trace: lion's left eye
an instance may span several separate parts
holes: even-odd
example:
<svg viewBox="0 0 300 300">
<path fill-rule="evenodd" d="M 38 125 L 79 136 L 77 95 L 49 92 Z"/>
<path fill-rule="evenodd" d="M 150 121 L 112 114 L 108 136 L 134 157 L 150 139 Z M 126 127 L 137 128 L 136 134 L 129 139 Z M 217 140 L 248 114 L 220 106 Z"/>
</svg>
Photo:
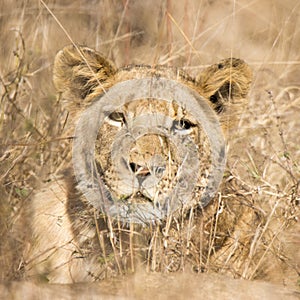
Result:
<svg viewBox="0 0 300 300">
<path fill-rule="evenodd" d="M 192 130 L 192 128 L 196 126 L 196 125 L 189 121 L 190 120 L 184 119 L 180 119 L 182 120 L 174 120 L 173 122 L 172 129 L 177 132 L 181 134 L 189 134 Z"/>
<path fill-rule="evenodd" d="M 126 119 L 124 113 L 122 112 L 115 111 L 117 112 L 112 112 L 108 117 L 108 121 L 111 125 L 115 126 L 120 127 L 124 124 L 126 123 Z"/>
</svg>

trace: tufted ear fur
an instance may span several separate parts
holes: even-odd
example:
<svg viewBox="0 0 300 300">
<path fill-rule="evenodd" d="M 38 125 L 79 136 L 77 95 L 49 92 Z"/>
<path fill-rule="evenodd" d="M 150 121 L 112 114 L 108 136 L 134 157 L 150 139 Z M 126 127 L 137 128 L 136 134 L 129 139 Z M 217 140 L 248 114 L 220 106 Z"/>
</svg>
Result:
<svg viewBox="0 0 300 300">
<path fill-rule="evenodd" d="M 235 58 L 227 58 L 205 69 L 197 76 L 196 80 L 199 91 L 203 96 L 209 100 L 211 105 L 216 112 L 219 115 L 222 126 L 225 130 L 235 127 L 243 110 L 246 107 L 247 101 L 246 97 L 249 91 L 252 80 L 252 71 L 248 65 L 243 60 Z"/>
<path fill-rule="evenodd" d="M 218 63 L 210 66 L 197 76 L 196 80 L 203 90 L 206 97 L 215 95 L 215 97 L 232 98 L 245 98 L 249 90 L 252 79 L 252 71 L 249 66 L 246 62 L 240 59 L 234 58 L 228 58 L 222 60 Z M 229 86 L 231 91 L 229 93 Z"/>
<path fill-rule="evenodd" d="M 97 52 L 86 47 L 78 46 L 78 47 L 71 45 L 72 46 L 67 46 L 57 53 L 54 64 L 53 75 L 54 84 L 58 92 L 62 97 L 66 106 L 70 110 L 80 110 L 83 106 L 87 106 L 94 97 L 101 94 L 113 84 L 113 77 L 116 71 L 114 65 Z"/>
</svg>

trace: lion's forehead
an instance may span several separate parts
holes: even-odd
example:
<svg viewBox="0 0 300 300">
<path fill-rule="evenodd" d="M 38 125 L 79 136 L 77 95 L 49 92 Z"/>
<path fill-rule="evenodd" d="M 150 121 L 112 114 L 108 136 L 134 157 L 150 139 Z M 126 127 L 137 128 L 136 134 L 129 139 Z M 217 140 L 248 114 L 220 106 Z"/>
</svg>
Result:
<svg viewBox="0 0 300 300">
<path fill-rule="evenodd" d="M 161 99 L 156 99 L 150 98 L 152 99 L 139 99 L 130 102 L 124 105 L 120 110 L 124 113 L 130 117 L 135 117 L 143 115 L 156 114 L 161 114 L 167 116 L 171 118 L 178 119 L 185 117 L 191 117 L 191 113 L 187 112 L 184 108 L 180 106 L 174 101 L 169 101 Z"/>
<path fill-rule="evenodd" d="M 115 74 L 115 78 L 116 82 L 119 82 L 132 79 L 139 79 L 144 78 L 155 77 L 159 78 L 161 77 L 186 83 L 194 84 L 195 80 L 181 69 L 174 67 L 158 65 L 157 66 L 143 65 L 130 65 L 119 69 L 117 73 Z"/>
</svg>

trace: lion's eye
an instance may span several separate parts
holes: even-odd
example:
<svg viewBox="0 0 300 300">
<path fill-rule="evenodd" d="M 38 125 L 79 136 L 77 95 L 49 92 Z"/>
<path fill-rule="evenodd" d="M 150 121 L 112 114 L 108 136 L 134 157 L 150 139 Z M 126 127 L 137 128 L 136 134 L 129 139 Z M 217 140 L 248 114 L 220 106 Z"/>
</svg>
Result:
<svg viewBox="0 0 300 300">
<path fill-rule="evenodd" d="M 173 121 L 173 125 L 172 127 L 175 131 L 180 133 L 181 134 L 189 134 L 192 130 L 192 128 L 196 126 L 196 125 L 189 121 L 190 120 L 184 119 L 180 119 L 182 120 L 175 120 Z"/>
<path fill-rule="evenodd" d="M 209 101 L 210 99 L 210 102 L 214 103 L 214 104 L 218 102 L 218 99 L 216 95 L 215 94 L 211 96 L 210 95 Z"/>
<path fill-rule="evenodd" d="M 126 123 L 126 119 L 124 113 L 120 112 L 115 111 L 117 112 L 112 112 L 108 117 L 108 121 L 111 125 L 115 126 L 120 127 L 124 124 Z"/>
</svg>

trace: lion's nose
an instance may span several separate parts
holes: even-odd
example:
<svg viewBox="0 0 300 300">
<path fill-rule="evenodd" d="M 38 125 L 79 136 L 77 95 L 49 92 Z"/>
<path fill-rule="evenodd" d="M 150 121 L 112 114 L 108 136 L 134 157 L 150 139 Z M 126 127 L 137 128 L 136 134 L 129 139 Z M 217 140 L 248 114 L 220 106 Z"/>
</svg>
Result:
<svg viewBox="0 0 300 300">
<path fill-rule="evenodd" d="M 150 192 L 151 188 L 155 188 L 158 183 L 163 177 L 165 173 L 166 169 L 166 163 L 164 159 L 161 155 L 155 154 L 150 159 L 146 160 L 129 160 L 128 164 L 128 168 L 134 175 L 140 186 L 141 187 L 149 192 Z"/>
<path fill-rule="evenodd" d="M 129 164 L 130 168 L 135 175 L 139 177 L 144 178 L 150 175 L 151 173 L 148 167 L 144 166 L 142 166 L 133 162 L 130 162 Z"/>
</svg>

